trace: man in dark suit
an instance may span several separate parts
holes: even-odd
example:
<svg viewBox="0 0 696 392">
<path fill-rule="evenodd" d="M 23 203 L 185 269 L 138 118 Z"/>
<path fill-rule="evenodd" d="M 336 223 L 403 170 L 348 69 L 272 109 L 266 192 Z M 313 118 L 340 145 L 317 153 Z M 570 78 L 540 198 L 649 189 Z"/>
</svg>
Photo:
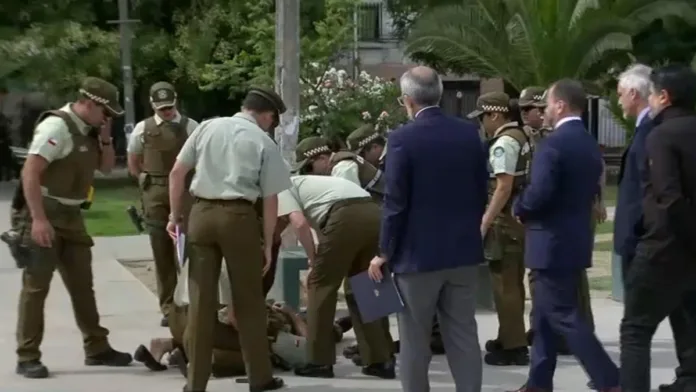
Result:
<svg viewBox="0 0 696 392">
<path fill-rule="evenodd" d="M 641 203 L 642 195 L 640 180 L 642 172 L 647 169 L 645 165 L 645 140 L 653 126 L 649 113 L 648 97 L 650 93 L 650 79 L 651 68 L 641 64 L 630 67 L 620 75 L 617 88 L 618 102 L 621 107 L 626 118 L 634 118 L 636 122 L 635 131 L 627 149 L 623 153 L 618 179 L 618 195 L 614 223 L 614 250 L 621 258 L 623 266 L 621 275 L 626 276 L 627 269 L 634 256 L 638 239 L 643 232 L 642 221 L 643 212 Z"/>
<path fill-rule="evenodd" d="M 650 352 L 652 338 L 658 326 L 665 318 L 669 318 L 675 341 L 680 366 L 675 384 L 663 386 L 663 390 L 696 391 L 696 299 L 694 294 L 696 278 L 696 206 L 696 111 L 696 74 L 690 68 L 682 66 L 668 66 L 651 72 L 651 89 L 649 100 L 654 127 L 646 139 L 645 146 L 647 158 L 642 164 L 648 168 L 641 172 L 643 217 L 644 232 L 640 238 L 626 275 L 624 313 L 620 331 L 621 355 L 621 383 L 623 391 L 646 392 L 650 390 Z"/>
<path fill-rule="evenodd" d="M 371 262 L 370 273 L 375 280 L 381 276 L 381 266 L 386 261 L 391 269 L 405 305 L 404 311 L 398 315 L 400 346 L 400 376 L 404 392 L 420 392 L 429 390 L 428 371 L 431 353 L 429 344 L 433 317 L 437 313 L 449 365 L 452 372 L 457 391 L 480 391 L 482 381 L 482 365 L 475 313 L 478 266 L 484 260 L 480 227 L 487 200 L 487 158 L 475 124 L 444 114 L 438 106 L 443 90 L 441 79 L 433 69 L 417 66 L 405 73 L 400 81 L 402 95 L 400 99 L 413 121 L 390 134 L 388 141 L 389 157 L 386 164 L 386 188 L 380 244 L 381 257 L 377 257 Z"/>
<path fill-rule="evenodd" d="M 553 377 L 557 361 L 556 335 L 563 335 L 572 354 L 576 356 L 600 391 L 610 391 L 618 388 L 619 378 L 618 370 L 579 311 L 578 288 L 583 271 L 590 266 L 593 243 L 592 224 L 593 202 L 600 189 L 599 182 L 602 171 L 602 156 L 597 142 L 585 129 L 580 116 L 585 106 L 585 93 L 579 81 L 559 80 L 547 91 L 545 119 L 554 129 L 537 147 L 531 169 L 531 180 L 514 205 L 515 214 L 526 226 L 525 263 L 534 276 L 535 288 L 532 300 L 534 309 L 533 328 L 536 332 L 531 351 L 531 363 L 528 381 L 519 391 L 553 391 Z"/>
</svg>

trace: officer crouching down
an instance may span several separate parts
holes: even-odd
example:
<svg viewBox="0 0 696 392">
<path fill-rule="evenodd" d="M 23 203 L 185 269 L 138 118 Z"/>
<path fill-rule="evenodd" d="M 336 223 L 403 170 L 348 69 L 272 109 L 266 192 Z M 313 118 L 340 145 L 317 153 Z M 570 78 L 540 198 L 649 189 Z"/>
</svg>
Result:
<svg viewBox="0 0 696 392">
<path fill-rule="evenodd" d="M 278 215 L 288 220 L 297 233 L 298 238 L 307 255 L 310 270 L 307 278 L 308 298 L 307 323 L 308 328 L 307 349 L 307 366 L 295 370 L 296 375 L 308 377 L 334 378 L 333 365 L 337 361 L 332 327 L 335 315 L 338 289 L 345 278 L 355 275 L 368 269 L 371 260 L 377 252 L 380 223 L 380 208 L 372 199 L 369 193 L 356 184 L 341 178 L 326 176 L 306 175 L 292 177 L 292 187 L 278 195 Z M 395 378 L 392 341 L 383 328 L 384 319 L 363 324 L 354 298 L 347 296 L 346 300 L 353 324 L 363 364 L 362 374 L 388 379 Z M 315 247 L 311 228 L 320 233 L 320 243 Z M 297 163 L 296 168 L 306 165 L 306 159 Z"/>
<path fill-rule="evenodd" d="M 282 379 L 273 377 L 266 331 L 266 311 L 262 286 L 265 255 L 266 267 L 270 267 L 274 234 L 278 213 L 278 193 L 290 188 L 289 171 L 277 146 L 267 133 L 278 125 L 279 115 L 285 111 L 285 106 L 280 97 L 272 90 L 252 89 L 243 102 L 242 111 L 231 117 L 221 117 L 203 122 L 187 139 L 178 156 L 169 176 L 170 216 L 167 230 L 173 237 L 183 221 L 182 204 L 187 173 L 195 169 L 189 192 L 195 199 L 188 221 L 190 302 L 188 320 L 190 331 L 190 342 L 187 391 L 204 391 L 210 375 L 215 321 L 212 316 L 218 307 L 217 288 L 223 257 L 226 264 L 231 285 L 233 307 L 236 313 L 240 344 L 249 377 L 251 391 L 276 390 L 284 385 Z M 262 199 L 263 221 L 261 226 L 254 204 L 258 199 Z"/>
<path fill-rule="evenodd" d="M 95 170 L 108 173 L 115 163 L 110 128 L 101 126 L 111 117 L 123 115 L 123 111 L 118 102 L 118 90 L 111 84 L 98 78 L 86 78 L 79 91 L 79 99 L 59 109 L 44 113 L 39 118 L 22 172 L 22 183 L 26 204 L 19 213 L 24 226 L 23 241 L 31 249 L 32 261 L 23 271 L 17 328 L 17 373 L 29 378 L 46 378 L 49 370 L 42 364 L 39 347 L 44 334 L 44 307 L 54 270 L 60 273 L 72 302 L 76 320 L 83 336 L 86 365 L 127 366 L 131 361 L 131 355 L 112 350 L 107 338 L 108 330 L 100 325 L 93 287 L 91 247 L 94 243 L 86 230 L 80 206 L 88 197 Z"/>
</svg>

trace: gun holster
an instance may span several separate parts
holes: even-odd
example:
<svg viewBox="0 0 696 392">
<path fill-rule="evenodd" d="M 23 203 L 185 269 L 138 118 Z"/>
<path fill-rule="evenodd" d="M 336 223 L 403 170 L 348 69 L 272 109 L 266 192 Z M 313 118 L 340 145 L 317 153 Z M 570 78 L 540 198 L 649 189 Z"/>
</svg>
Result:
<svg viewBox="0 0 696 392">
<path fill-rule="evenodd" d="M 138 183 L 141 190 L 142 191 L 146 191 L 149 187 L 151 184 L 151 178 L 149 174 L 144 172 L 143 172 L 139 174 L 138 179 Z"/>
<path fill-rule="evenodd" d="M 22 242 L 22 237 L 20 233 L 14 230 L 9 230 L 0 234 L 0 240 L 6 243 L 10 251 L 11 256 L 14 258 L 17 268 L 23 269 L 27 267 L 31 264 L 34 257 L 34 253 L 31 248 Z"/>
<path fill-rule="evenodd" d="M 486 261 L 497 261 L 501 260 L 503 256 L 502 231 L 499 225 L 493 224 L 489 229 L 484 239 L 484 256 Z"/>
</svg>

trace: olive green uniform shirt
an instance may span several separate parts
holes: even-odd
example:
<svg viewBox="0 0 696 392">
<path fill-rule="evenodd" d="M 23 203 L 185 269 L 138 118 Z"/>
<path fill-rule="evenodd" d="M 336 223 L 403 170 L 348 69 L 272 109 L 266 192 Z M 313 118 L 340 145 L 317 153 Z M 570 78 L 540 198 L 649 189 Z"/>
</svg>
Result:
<svg viewBox="0 0 696 392">
<path fill-rule="evenodd" d="M 294 212 L 301 212 L 305 215 L 313 229 L 318 230 L 320 225 L 328 213 L 333 204 L 342 200 L 358 198 L 369 198 L 370 194 L 359 185 L 339 177 L 310 175 L 303 175 L 291 177 L 292 186 L 278 195 L 278 216 L 284 216 Z"/>
<path fill-rule="evenodd" d="M 219 117 L 201 123 L 186 141 L 176 160 L 196 170 L 189 190 L 193 196 L 208 199 L 237 199 L 241 198 L 254 202 L 260 197 L 268 197 L 288 189 L 291 185 L 288 165 L 284 161 L 276 144 L 257 124 L 253 117 L 244 113 L 238 113 L 232 117 Z"/>
</svg>

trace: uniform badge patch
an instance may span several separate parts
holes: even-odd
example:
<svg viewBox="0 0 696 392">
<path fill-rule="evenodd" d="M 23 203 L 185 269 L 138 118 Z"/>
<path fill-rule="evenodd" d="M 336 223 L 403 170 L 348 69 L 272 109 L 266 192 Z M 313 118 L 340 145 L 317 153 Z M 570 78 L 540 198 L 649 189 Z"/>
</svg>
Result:
<svg viewBox="0 0 696 392">
<path fill-rule="evenodd" d="M 166 99 L 168 95 L 167 91 L 163 89 L 158 91 L 158 98 L 161 99 Z"/>
<path fill-rule="evenodd" d="M 88 150 L 87 146 L 83 145 L 82 144 L 79 148 L 79 151 L 82 152 L 87 152 Z"/>
<path fill-rule="evenodd" d="M 502 147 L 496 147 L 493 152 L 494 157 L 498 158 L 503 156 L 505 152 L 504 148 Z"/>
</svg>

